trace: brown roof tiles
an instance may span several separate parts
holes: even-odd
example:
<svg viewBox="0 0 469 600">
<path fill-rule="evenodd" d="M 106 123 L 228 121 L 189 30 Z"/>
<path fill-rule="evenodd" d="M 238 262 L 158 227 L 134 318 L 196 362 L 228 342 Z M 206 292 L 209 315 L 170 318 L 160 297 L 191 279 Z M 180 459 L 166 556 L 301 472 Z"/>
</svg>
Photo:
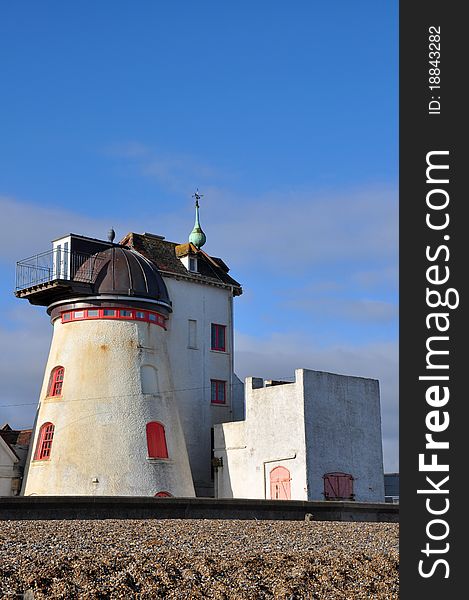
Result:
<svg viewBox="0 0 469 600">
<path fill-rule="evenodd" d="M 179 244 L 165 240 L 160 237 L 147 234 L 139 234 L 130 232 L 119 242 L 132 248 L 153 262 L 164 275 L 182 276 L 196 281 L 217 284 L 222 284 L 232 287 L 234 296 L 242 294 L 241 285 L 228 275 L 229 268 L 221 259 L 210 256 L 203 251 L 198 249 L 192 244 Z M 188 254 L 195 255 L 198 259 L 198 273 L 193 273 L 187 270 L 179 258 Z"/>
</svg>

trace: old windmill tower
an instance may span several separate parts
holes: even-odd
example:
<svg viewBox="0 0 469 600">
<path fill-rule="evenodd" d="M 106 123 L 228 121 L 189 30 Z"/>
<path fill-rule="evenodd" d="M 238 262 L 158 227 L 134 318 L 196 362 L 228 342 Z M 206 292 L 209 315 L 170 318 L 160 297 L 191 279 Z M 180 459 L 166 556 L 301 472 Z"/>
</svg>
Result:
<svg viewBox="0 0 469 600">
<path fill-rule="evenodd" d="M 199 224 L 199 196 L 196 192 L 196 222 L 188 242 L 182 245 L 167 241 L 161 235 L 129 233 L 120 243 L 115 243 L 112 229 L 107 241 L 71 234 L 53 241 L 52 251 L 18 262 L 16 296 L 47 308 L 53 327 L 53 336 L 38 405 L 37 415 L 23 489 L 23 495 L 168 495 L 180 496 L 211 495 L 213 488 L 211 465 L 213 424 L 242 418 L 242 389 L 238 391 L 233 370 L 233 343 L 232 299 L 241 293 L 241 286 L 228 275 L 228 268 L 221 259 L 211 257 L 201 249 L 207 239 Z"/>
</svg>

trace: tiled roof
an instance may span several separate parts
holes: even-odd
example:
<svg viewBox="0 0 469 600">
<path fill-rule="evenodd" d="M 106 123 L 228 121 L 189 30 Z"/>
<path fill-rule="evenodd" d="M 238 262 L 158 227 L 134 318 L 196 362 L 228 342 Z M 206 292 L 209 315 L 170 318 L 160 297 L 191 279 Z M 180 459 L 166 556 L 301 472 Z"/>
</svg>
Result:
<svg viewBox="0 0 469 600">
<path fill-rule="evenodd" d="M 29 446 L 30 440 L 32 433 L 32 429 L 20 430 L 14 430 L 7 424 L 0 428 L 0 436 L 11 446 Z"/>
<path fill-rule="evenodd" d="M 27 447 L 29 446 L 32 433 L 32 429 L 22 430 L 13 430 L 6 422 L 0 429 L 0 436 L 7 445 L 16 457 L 21 461 L 21 458 L 16 451 L 20 446 Z"/>
<path fill-rule="evenodd" d="M 165 240 L 161 237 L 147 234 L 128 233 L 120 243 L 132 248 L 153 262 L 164 275 L 182 276 L 195 281 L 214 284 L 232 286 L 234 295 L 240 295 L 242 291 L 241 285 L 227 274 L 229 270 L 223 260 L 208 255 L 191 244 L 179 244 Z M 198 257 L 198 273 L 189 272 L 178 257 L 189 254 Z"/>
<path fill-rule="evenodd" d="M 20 431 L 20 432 L 17 439 L 16 444 L 17 445 L 29 446 L 32 434 L 32 429 L 27 429 L 29 430 L 24 430 Z"/>
</svg>

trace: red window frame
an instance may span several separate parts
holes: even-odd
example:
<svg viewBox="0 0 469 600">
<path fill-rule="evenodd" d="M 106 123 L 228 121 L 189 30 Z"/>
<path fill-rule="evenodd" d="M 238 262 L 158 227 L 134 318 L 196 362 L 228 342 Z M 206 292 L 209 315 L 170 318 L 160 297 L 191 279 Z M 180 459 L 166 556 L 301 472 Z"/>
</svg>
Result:
<svg viewBox="0 0 469 600">
<path fill-rule="evenodd" d="M 221 324 L 211 323 L 211 349 L 218 351 L 226 351 L 226 326 Z"/>
<path fill-rule="evenodd" d="M 212 379 L 211 382 L 211 404 L 226 404 L 226 381 L 222 380 L 218 380 Z"/>
<path fill-rule="evenodd" d="M 60 366 L 55 367 L 51 373 L 48 390 L 47 396 L 52 397 L 58 397 L 62 395 L 62 390 L 64 378 L 64 367 Z"/>
<path fill-rule="evenodd" d="M 163 315 L 153 311 L 123 307 L 94 307 L 96 308 L 81 309 L 62 312 L 61 317 L 62 323 L 67 323 L 77 321 L 99 319 L 122 320 L 132 320 L 148 322 L 158 325 L 167 330 L 166 323 L 167 318 Z M 112 314 L 104 314 L 109 311 L 112 311 Z"/>
<path fill-rule="evenodd" d="M 52 422 L 47 422 L 42 425 L 40 429 L 34 457 L 34 460 L 49 460 L 50 456 L 55 427 Z"/>
<path fill-rule="evenodd" d="M 146 432 L 147 442 L 148 458 L 168 459 L 168 453 L 164 426 L 162 423 L 155 421 L 151 421 L 146 424 Z"/>
</svg>

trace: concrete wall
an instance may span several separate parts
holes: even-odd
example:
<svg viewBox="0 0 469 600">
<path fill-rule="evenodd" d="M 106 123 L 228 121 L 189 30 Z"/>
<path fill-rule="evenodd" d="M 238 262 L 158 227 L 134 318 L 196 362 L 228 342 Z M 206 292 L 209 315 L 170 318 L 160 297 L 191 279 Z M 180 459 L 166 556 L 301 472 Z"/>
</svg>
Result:
<svg viewBox="0 0 469 600">
<path fill-rule="evenodd" d="M 384 481 L 379 394 L 379 385 L 377 380 L 306 370 L 296 370 L 297 383 L 301 381 L 304 389 L 306 441 L 307 445 L 308 500 L 322 500 L 324 489 L 323 475 L 329 472 L 342 472 L 350 474 L 354 477 L 354 486 L 355 500 L 362 502 L 384 502 Z"/>
<path fill-rule="evenodd" d="M 166 344 L 167 331 L 154 324 L 125 321 L 103 320 L 78 321 L 62 324 L 58 318 L 54 324 L 54 333 L 40 397 L 37 421 L 31 444 L 33 454 L 36 447 L 39 430 L 42 424 L 49 421 L 56 425 L 50 460 L 35 460 L 32 454 L 24 488 L 24 495 L 153 495 L 162 490 L 178 496 L 193 496 L 194 491 L 186 449 L 173 392 L 174 387 Z M 150 420 L 164 423 L 169 456 L 168 460 L 147 458 L 146 425 Z M 59 364 L 66 369 L 61 397 L 47 397 L 50 372 Z"/>
<path fill-rule="evenodd" d="M 399 509 L 397 505 L 387 504 L 364 504 L 349 502 L 306 502 L 296 501 L 284 502 L 260 500 L 250 500 L 194 498 L 153 498 L 105 497 L 34 497 L 0 498 L 0 513 L 3 519 L 19 520 L 60 519 L 160 519 L 168 518 L 191 519 L 233 519 L 300 520 L 337 521 L 356 521 L 399 522 Z"/>
<path fill-rule="evenodd" d="M 384 502 L 383 462 L 378 381 L 299 369 L 294 383 L 265 387 L 261 379 L 250 378 L 246 379 L 246 421 L 220 425 L 215 428 L 215 454 L 223 463 L 216 471 L 217 493 L 219 498 L 270 498 L 269 474 L 275 466 L 285 466 L 291 473 L 291 498 L 297 500 L 324 500 L 324 474 L 332 472 L 344 472 L 353 476 L 355 500 L 363 502 Z"/>
<path fill-rule="evenodd" d="M 215 456 L 221 458 L 224 466 L 217 468 L 217 497 L 222 498 L 270 498 L 270 472 L 277 466 L 283 466 L 290 472 L 291 499 L 307 500 L 306 477 L 306 453 L 302 390 L 302 386 L 297 383 L 261 388 L 263 381 L 256 378 L 247 378 L 245 383 L 246 401 L 246 420 L 242 422 L 222 424 L 215 428 Z"/>
<path fill-rule="evenodd" d="M 168 344 L 169 358 L 173 374 L 176 396 L 197 495 L 202 496 L 213 496 L 213 481 L 211 475 L 211 430 L 214 424 L 233 420 L 243 416 L 243 399 L 242 386 L 233 373 L 233 320 L 232 311 L 233 299 L 231 289 L 223 288 L 171 277 L 164 277 L 172 303 L 173 311 L 170 321 L 168 333 Z M 226 325 L 226 352 L 211 350 L 211 323 Z M 227 401 L 225 405 L 211 404 L 210 379 L 226 381 Z M 196 339 L 189 340 L 189 320 L 195 321 Z"/>
</svg>

